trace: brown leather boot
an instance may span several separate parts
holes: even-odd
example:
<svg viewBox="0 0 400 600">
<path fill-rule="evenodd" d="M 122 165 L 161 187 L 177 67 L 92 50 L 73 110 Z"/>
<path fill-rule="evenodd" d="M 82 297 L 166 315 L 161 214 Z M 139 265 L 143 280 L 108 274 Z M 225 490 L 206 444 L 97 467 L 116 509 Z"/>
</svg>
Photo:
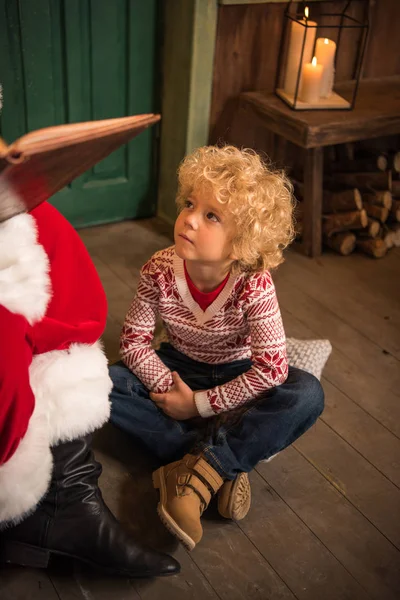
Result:
<svg viewBox="0 0 400 600">
<path fill-rule="evenodd" d="M 218 510 L 220 515 L 228 519 L 232 519 L 237 521 L 243 519 L 247 514 L 250 508 L 251 502 L 251 489 L 248 474 L 242 471 L 234 480 L 226 480 L 218 492 Z"/>
<path fill-rule="evenodd" d="M 211 498 L 223 484 L 223 480 L 220 476 L 201 455 L 196 456 L 188 454 L 182 460 L 171 463 L 159 469 L 153 473 L 153 484 L 160 492 L 160 499 L 157 510 L 161 520 L 170 532 L 174 535 L 191 551 L 201 539 L 203 532 L 200 520 L 202 514 L 207 507 Z"/>
<path fill-rule="evenodd" d="M 129 578 L 150 577 L 177 574 L 180 570 L 179 564 L 173 557 L 150 549 L 137 542 L 118 522 L 105 503 L 98 485 L 98 479 L 101 473 L 101 466 L 95 459 L 91 447 L 91 435 L 52 446 L 54 465 L 51 483 L 47 493 L 33 513 L 17 525 L 9 527 L 0 532 L 0 573 L 2 563 L 11 563 L 36 568 L 46 568 L 54 555 L 70 557 L 86 563 L 102 572 Z M 4 587 L 0 583 L 0 591 Z"/>
</svg>

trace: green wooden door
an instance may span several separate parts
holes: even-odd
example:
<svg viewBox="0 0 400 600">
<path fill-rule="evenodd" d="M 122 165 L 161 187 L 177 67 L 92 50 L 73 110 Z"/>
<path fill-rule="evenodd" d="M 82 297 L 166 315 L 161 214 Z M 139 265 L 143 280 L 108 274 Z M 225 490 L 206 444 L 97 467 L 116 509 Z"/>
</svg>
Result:
<svg viewBox="0 0 400 600">
<path fill-rule="evenodd" d="M 0 0 L 0 81 L 3 85 L 3 109 L 1 121 L 1 135 L 9 143 L 31 130 L 57 124 L 117 117 L 136 114 L 155 112 L 155 56 L 157 44 L 156 0 Z M 155 154 L 158 130 L 157 126 L 144 132 L 125 147 L 121 148 L 65 188 L 52 198 L 52 203 L 77 227 L 131 218 L 151 216 L 155 213 Z"/>
</svg>

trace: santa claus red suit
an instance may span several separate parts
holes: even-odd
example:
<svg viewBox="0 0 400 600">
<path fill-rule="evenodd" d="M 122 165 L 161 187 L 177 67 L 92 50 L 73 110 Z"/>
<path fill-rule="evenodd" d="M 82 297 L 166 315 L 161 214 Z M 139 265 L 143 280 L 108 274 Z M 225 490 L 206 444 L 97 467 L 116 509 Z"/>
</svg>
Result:
<svg viewBox="0 0 400 600">
<path fill-rule="evenodd" d="M 137 544 L 121 527 L 104 503 L 97 483 L 101 468 L 90 449 L 91 433 L 108 421 L 110 409 L 108 397 L 111 389 L 106 360 L 99 339 L 105 327 L 107 311 L 106 297 L 93 264 L 76 231 L 53 206 L 45 202 L 27 214 L 20 214 L 0 224 L 0 561 L 46 568 L 52 553 L 71 556 L 111 572 L 133 577 L 176 573 L 180 565 L 172 558 Z"/>
</svg>

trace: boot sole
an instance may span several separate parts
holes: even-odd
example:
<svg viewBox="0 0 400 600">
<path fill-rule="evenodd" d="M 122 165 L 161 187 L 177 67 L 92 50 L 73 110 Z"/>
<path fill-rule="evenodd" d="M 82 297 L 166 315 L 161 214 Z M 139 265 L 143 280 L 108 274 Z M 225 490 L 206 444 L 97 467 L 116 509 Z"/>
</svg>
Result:
<svg viewBox="0 0 400 600">
<path fill-rule="evenodd" d="M 16 564 L 27 567 L 38 568 L 47 568 L 51 557 L 51 551 L 19 542 L 6 542 L 1 543 L 0 552 L 0 562 L 7 564 Z"/>
<path fill-rule="evenodd" d="M 218 513 L 225 518 L 237 521 L 244 519 L 247 515 L 250 509 L 251 503 L 251 488 L 247 473 L 240 473 L 233 484 L 228 502 L 224 501 L 219 495 L 218 502 Z M 238 489 L 240 485 L 244 485 L 247 491 L 247 495 L 244 503 L 241 504 L 237 499 Z"/>
<path fill-rule="evenodd" d="M 49 550 L 26 544 L 19 542 L 5 541 L 0 546 L 0 564 L 11 564 L 33 568 L 47 568 L 52 555 L 60 556 L 74 559 L 106 574 L 111 575 L 117 575 L 129 578 L 137 579 L 155 577 L 166 577 L 179 573 L 180 569 L 174 572 L 168 573 L 157 573 L 135 574 L 107 568 L 75 555 L 55 550 Z"/>
<path fill-rule="evenodd" d="M 167 498 L 167 494 L 164 475 L 163 477 L 164 470 L 163 466 L 153 473 L 152 478 L 154 488 L 159 490 L 160 498 L 157 508 L 157 512 L 161 521 L 168 531 L 177 538 L 184 546 L 187 550 L 192 551 L 196 545 L 196 542 L 182 530 L 176 522 L 167 511 L 164 506 Z"/>
</svg>

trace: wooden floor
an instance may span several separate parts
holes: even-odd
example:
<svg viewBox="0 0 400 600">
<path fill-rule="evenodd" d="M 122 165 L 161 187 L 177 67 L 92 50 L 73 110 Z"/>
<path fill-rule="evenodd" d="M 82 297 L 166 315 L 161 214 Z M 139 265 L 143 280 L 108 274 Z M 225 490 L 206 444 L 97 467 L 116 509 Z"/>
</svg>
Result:
<svg viewBox="0 0 400 600">
<path fill-rule="evenodd" d="M 121 433 L 108 424 L 96 438 L 97 453 L 105 467 L 101 483 L 107 503 L 141 540 L 174 554 L 183 567 L 179 576 L 149 581 L 116 580 L 88 573 L 76 564 L 54 564 L 48 572 L 11 568 L 0 573 L 0 599 L 5 600 L 91 600 L 166 599 L 287 600 L 360 600 L 369 599 L 399 600 L 400 596 L 400 251 L 396 249 L 383 259 L 375 261 L 357 254 L 344 258 L 330 253 L 315 261 L 291 252 L 275 277 L 287 335 L 302 338 L 330 338 L 334 351 L 325 369 L 323 383 L 326 395 L 326 409 L 317 424 L 301 439 L 268 464 L 261 464 L 251 475 L 253 502 L 249 516 L 238 524 L 221 519 L 212 505 L 204 517 L 204 541 L 189 554 L 164 530 L 156 515 L 157 496 L 151 485 L 151 470 L 157 465 L 153 457 L 147 456 Z M 119 331 L 137 283 L 140 266 L 153 252 L 171 243 L 168 233 L 155 219 L 99 227 L 80 232 L 102 277 L 109 301 L 109 317 L 104 339 L 109 359 L 117 359 Z"/>
</svg>

